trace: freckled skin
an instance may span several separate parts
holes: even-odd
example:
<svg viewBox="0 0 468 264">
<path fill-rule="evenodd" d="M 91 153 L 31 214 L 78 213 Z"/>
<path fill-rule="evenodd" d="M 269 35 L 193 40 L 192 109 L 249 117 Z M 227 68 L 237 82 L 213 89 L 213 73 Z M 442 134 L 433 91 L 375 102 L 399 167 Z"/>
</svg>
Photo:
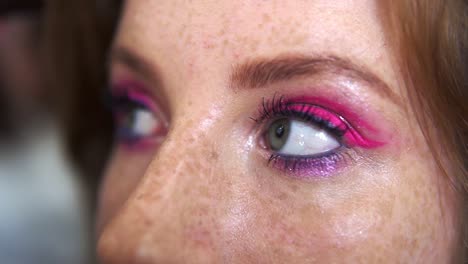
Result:
<svg viewBox="0 0 468 264">
<path fill-rule="evenodd" d="M 101 194 L 98 227 L 99 234 L 98 253 L 103 263 L 450 263 L 457 243 L 457 199 L 437 170 L 412 114 L 403 111 L 393 104 L 363 88 L 359 93 L 391 124 L 398 135 L 386 146 L 373 150 L 364 150 L 366 157 L 350 164 L 340 173 L 326 178 L 308 181 L 288 177 L 287 173 L 272 169 L 257 153 L 259 147 L 251 131 L 251 117 L 263 98 L 275 94 L 272 90 L 233 91 L 226 85 L 232 65 L 256 56 L 272 56 L 294 52 L 321 54 L 335 53 L 367 65 L 399 94 L 402 82 L 391 57 L 373 1 L 222 1 L 128 0 L 126 4 L 115 44 L 132 49 L 159 68 L 163 87 L 146 83 L 155 93 L 166 95 L 170 120 L 169 132 L 164 141 L 152 151 L 137 153 L 116 149 L 109 164 Z M 131 76 L 133 69 L 126 69 Z"/>
</svg>

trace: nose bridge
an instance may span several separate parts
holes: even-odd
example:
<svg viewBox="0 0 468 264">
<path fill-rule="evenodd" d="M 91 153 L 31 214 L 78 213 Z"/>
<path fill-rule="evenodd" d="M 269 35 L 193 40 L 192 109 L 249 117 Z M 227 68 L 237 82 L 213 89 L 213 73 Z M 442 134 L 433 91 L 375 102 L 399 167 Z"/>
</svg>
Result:
<svg viewBox="0 0 468 264">
<path fill-rule="evenodd" d="M 111 263 L 122 261 L 126 262 L 139 260 L 143 263 L 164 262 L 183 262 L 187 260 L 185 256 L 192 258 L 200 251 L 200 256 L 206 255 L 207 250 L 213 250 L 213 235 L 210 228 L 214 226 L 213 222 L 215 211 L 213 206 L 219 194 L 214 192 L 221 183 L 220 179 L 213 172 L 216 165 L 217 154 L 213 144 L 212 133 L 208 122 L 200 116 L 197 120 L 196 115 L 192 114 L 190 119 L 181 118 L 172 127 L 170 132 L 158 151 L 137 188 L 118 215 L 104 231 L 99 243 L 100 254 L 105 258 L 119 255 L 119 260 L 112 259 Z"/>
</svg>

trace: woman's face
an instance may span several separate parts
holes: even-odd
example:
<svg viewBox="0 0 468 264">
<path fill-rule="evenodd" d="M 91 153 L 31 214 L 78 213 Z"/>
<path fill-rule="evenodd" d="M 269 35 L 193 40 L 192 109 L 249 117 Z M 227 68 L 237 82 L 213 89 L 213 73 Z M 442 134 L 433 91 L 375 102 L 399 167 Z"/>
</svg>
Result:
<svg viewBox="0 0 468 264">
<path fill-rule="evenodd" d="M 451 257 L 457 240 L 456 199 L 444 178 L 439 175 L 405 96 L 403 82 L 386 38 L 376 3 L 370 0 L 342 1 L 222 1 L 128 0 L 126 4 L 111 55 L 111 93 L 117 126 L 115 146 L 102 187 L 98 227 L 100 233 L 99 254 L 104 262 L 113 263 L 413 263 L 447 263 Z"/>
</svg>

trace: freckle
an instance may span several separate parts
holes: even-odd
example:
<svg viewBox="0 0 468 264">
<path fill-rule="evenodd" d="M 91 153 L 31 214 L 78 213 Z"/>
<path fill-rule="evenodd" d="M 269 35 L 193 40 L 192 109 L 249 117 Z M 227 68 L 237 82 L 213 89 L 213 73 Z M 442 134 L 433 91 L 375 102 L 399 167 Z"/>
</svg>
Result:
<svg viewBox="0 0 468 264">
<path fill-rule="evenodd" d="M 147 193 L 144 193 L 137 195 L 135 199 L 138 200 L 146 200 L 147 195 L 145 194 Z"/>
<path fill-rule="evenodd" d="M 216 151 L 212 151 L 210 154 L 210 158 L 214 161 L 218 160 L 219 155 L 218 154 Z"/>
<path fill-rule="evenodd" d="M 223 37 L 225 35 L 226 31 L 223 27 L 219 32 L 218 35 L 219 37 Z"/>
<path fill-rule="evenodd" d="M 279 193 L 276 197 L 277 199 L 283 201 L 287 199 L 287 194 L 283 192 Z"/>
<path fill-rule="evenodd" d="M 240 44 L 241 42 L 241 37 L 237 35 L 236 34 L 234 41 L 236 44 Z"/>
<path fill-rule="evenodd" d="M 297 45 L 300 44 L 304 43 L 306 40 L 306 35 L 302 34 L 298 36 L 297 36 L 292 43 L 293 44 Z"/>
<path fill-rule="evenodd" d="M 259 45 L 255 42 L 251 42 L 250 46 L 250 50 L 253 52 L 255 52 L 257 50 L 258 46 Z"/>
<path fill-rule="evenodd" d="M 385 228 L 385 226 L 383 225 L 379 225 L 375 227 L 376 234 L 377 233 L 382 233 Z"/>
<path fill-rule="evenodd" d="M 184 45 L 187 46 L 189 46 L 193 44 L 193 39 L 191 34 L 187 35 L 187 36 L 184 41 Z"/>
<path fill-rule="evenodd" d="M 167 15 L 170 17 L 173 17 L 174 15 L 175 8 L 174 10 L 174 8 L 170 8 L 168 12 L 167 11 Z"/>
<path fill-rule="evenodd" d="M 222 43 L 222 52 L 224 55 L 227 49 L 228 49 L 229 41 L 228 39 L 224 39 Z"/>
<path fill-rule="evenodd" d="M 203 43 L 203 48 L 208 49 L 213 49 L 215 45 L 214 44 L 211 40 L 204 40 Z"/>
<path fill-rule="evenodd" d="M 185 170 L 188 175 L 195 175 L 197 172 L 199 168 L 199 163 L 198 165 L 196 161 L 191 161 L 193 162 L 188 162 L 186 165 L 186 170 Z M 189 193 L 191 190 L 192 189 L 191 186 L 187 185 L 186 188 L 186 190 L 184 190 L 184 193 Z"/>
<path fill-rule="evenodd" d="M 188 119 L 190 120 L 185 121 L 184 126 L 188 127 L 192 126 L 193 122 L 193 120 L 192 119 Z"/>
<path fill-rule="evenodd" d="M 199 141 L 206 139 L 207 135 L 202 133 L 199 135 L 198 136 L 198 140 L 201 140 Z"/>
<path fill-rule="evenodd" d="M 270 22 L 271 20 L 271 19 L 269 15 L 265 13 L 264 15 L 263 13 L 262 20 L 265 22 Z"/>
<path fill-rule="evenodd" d="M 249 196 L 253 198 L 253 200 L 260 200 L 258 193 L 258 192 L 252 189 L 252 190 L 249 191 Z"/>
<path fill-rule="evenodd" d="M 421 194 L 420 193 L 419 188 L 415 188 L 414 193 L 415 200 L 416 199 L 420 199 L 421 198 Z"/>
<path fill-rule="evenodd" d="M 143 219 L 143 225 L 146 225 L 144 226 L 149 227 L 153 225 L 153 220 L 152 222 L 151 218 L 144 217 L 146 218 Z"/>
<path fill-rule="evenodd" d="M 201 186 L 198 190 L 201 197 L 209 198 L 211 196 L 210 193 L 210 189 L 206 186 Z"/>
<path fill-rule="evenodd" d="M 298 187 L 296 184 L 291 184 L 288 186 L 291 190 L 291 191 L 295 193 L 296 191 L 297 193 Z"/>
<path fill-rule="evenodd" d="M 300 214 L 303 215 L 310 215 L 314 209 L 315 208 L 313 208 L 310 206 L 306 205 L 299 209 Z"/>
</svg>

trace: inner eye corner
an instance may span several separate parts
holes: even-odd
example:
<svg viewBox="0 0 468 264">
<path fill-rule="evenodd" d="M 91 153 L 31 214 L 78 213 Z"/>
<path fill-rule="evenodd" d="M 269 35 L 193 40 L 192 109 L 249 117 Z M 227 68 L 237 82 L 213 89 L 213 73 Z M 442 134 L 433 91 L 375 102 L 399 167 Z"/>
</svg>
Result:
<svg viewBox="0 0 468 264">
<path fill-rule="evenodd" d="M 259 132 L 257 142 L 258 146 L 263 150 L 271 149 L 271 148 L 267 142 L 268 132 L 268 130 L 266 129 L 264 129 Z"/>
</svg>

